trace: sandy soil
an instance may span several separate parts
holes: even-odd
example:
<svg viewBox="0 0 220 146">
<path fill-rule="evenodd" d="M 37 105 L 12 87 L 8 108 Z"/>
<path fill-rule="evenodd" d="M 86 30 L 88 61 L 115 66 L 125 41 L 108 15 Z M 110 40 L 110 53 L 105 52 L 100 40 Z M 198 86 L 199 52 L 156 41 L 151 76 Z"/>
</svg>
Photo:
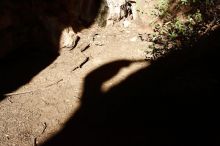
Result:
<svg viewBox="0 0 220 146">
<path fill-rule="evenodd" d="M 133 23 L 127 28 L 121 27 L 121 23 L 111 26 L 105 28 L 101 28 L 94 26 L 79 33 L 80 39 L 76 47 L 72 49 L 68 48 L 61 48 L 59 57 L 48 66 L 32 78 L 33 79 L 12 93 L 7 93 L 5 98 L 0 101 L 0 146 L 39 146 L 50 138 L 58 133 L 74 115 L 79 108 L 81 103 L 81 98 L 84 91 L 83 87 L 88 74 L 107 63 L 120 60 L 128 60 L 135 61 L 130 66 L 123 68 L 112 78 L 102 84 L 102 92 L 104 93 L 124 80 L 133 73 L 151 64 L 145 60 L 146 56 L 145 52 L 150 42 L 140 40 L 139 33 L 152 32 L 150 25 L 153 19 L 150 15 L 153 9 L 154 2 L 150 3 L 150 0 L 145 0 L 146 5 L 140 3 L 136 6 L 141 15 L 137 21 Z M 159 87 L 155 84 L 155 88 L 160 88 L 161 95 L 175 95 L 184 94 L 184 98 L 179 99 L 180 102 L 191 102 L 195 103 L 199 102 L 197 93 L 192 100 L 188 95 L 192 90 L 195 93 L 205 92 L 212 93 L 212 89 L 216 89 L 206 85 L 210 84 L 219 89 L 219 80 L 213 80 L 214 76 L 219 78 L 219 74 L 211 63 L 219 61 L 212 58 L 218 58 L 217 53 L 213 54 L 206 54 L 211 51 L 207 51 L 202 53 L 211 58 L 204 60 L 202 55 L 197 55 L 192 56 L 188 54 L 182 58 L 181 66 L 176 62 L 177 58 L 172 58 L 161 65 L 157 65 L 148 73 L 149 77 L 148 81 L 153 82 L 155 81 L 160 83 Z M 175 110 L 164 110 L 164 115 L 168 115 Z M 191 58 L 190 62 L 185 63 L 186 57 Z M 165 129 L 161 135 L 168 135 Z M 193 137 L 196 135 L 193 133 L 186 133 Z M 196 115 L 188 111 L 193 115 L 188 122 Z M 178 113 L 173 116 L 174 117 L 182 115 Z M 154 90 L 148 92 L 154 95 Z M 150 77 L 154 77 L 154 74 L 157 74 L 151 81 Z M 169 125 L 174 123 L 171 119 Z M 154 131 L 156 135 L 161 132 Z M 174 93 L 173 89 L 178 88 Z M 183 68 L 180 72 L 178 68 Z M 185 118 L 180 117 L 180 121 Z M 202 118 L 204 113 L 200 114 Z M 157 110 L 154 106 L 153 110 Z M 184 138 L 185 135 L 179 137 Z M 151 85 L 146 86 L 151 88 Z"/>
<path fill-rule="evenodd" d="M 69 117 L 73 116 L 75 111 L 80 105 L 80 100 L 83 90 L 84 79 L 89 72 L 107 63 L 122 59 L 137 61 L 137 62 L 128 67 L 121 70 L 115 77 L 103 84 L 103 91 L 106 91 L 123 80 L 129 75 L 138 70 L 150 64 L 145 61 L 145 50 L 148 42 L 142 42 L 138 36 L 138 32 L 136 31 L 135 27 L 125 28 L 118 26 L 111 26 L 104 28 L 99 28 L 94 26 L 91 28 L 83 31 L 79 34 L 80 39 L 75 49 L 63 48 L 60 52 L 60 56 L 50 65 L 33 78 L 29 83 L 21 87 L 13 93 L 8 93 L 6 98 L 0 103 L 0 146 L 30 146 L 38 144 L 44 141 L 62 128 Z M 88 49 L 84 50 L 85 46 Z"/>
<path fill-rule="evenodd" d="M 139 33 L 152 32 L 150 25 L 152 21 L 151 13 L 153 9 L 154 2 L 145 1 L 144 5 L 141 0 L 137 5 L 139 15 L 136 21 L 131 23 L 128 28 L 122 27 L 123 23 L 119 23 L 114 26 L 109 26 L 105 28 L 100 28 L 94 25 L 94 26 L 79 33 L 80 39 L 75 49 L 65 48 L 60 49 L 60 56 L 51 64 L 35 76 L 33 77 L 31 81 L 24 85 L 14 92 L 6 94 L 6 97 L 0 103 L 0 146 L 34 146 L 39 145 L 61 130 L 70 117 L 74 117 L 74 114 L 80 105 L 80 101 L 83 91 L 84 78 L 92 71 L 107 63 L 119 60 L 126 60 L 137 61 L 128 67 L 121 69 L 119 73 L 103 84 L 102 89 L 104 93 L 116 85 L 127 78 L 126 77 L 140 69 L 149 65 L 149 62 L 145 61 L 146 56 L 145 52 L 150 42 L 142 41 L 138 35 Z"/>
</svg>

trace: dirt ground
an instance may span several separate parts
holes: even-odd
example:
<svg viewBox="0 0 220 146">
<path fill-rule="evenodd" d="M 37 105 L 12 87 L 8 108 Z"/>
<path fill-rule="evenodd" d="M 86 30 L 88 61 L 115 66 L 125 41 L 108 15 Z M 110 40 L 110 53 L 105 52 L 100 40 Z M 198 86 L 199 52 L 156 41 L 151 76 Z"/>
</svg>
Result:
<svg viewBox="0 0 220 146">
<path fill-rule="evenodd" d="M 35 76 L 26 84 L 20 87 L 15 91 L 11 93 L 7 93 L 5 98 L 0 102 L 0 146 L 38 146 L 51 137 L 64 127 L 69 118 L 74 116 L 74 114 L 80 106 L 80 101 L 83 91 L 84 79 L 89 73 L 107 63 L 119 60 L 124 60 L 137 61 L 129 66 L 120 70 L 118 74 L 103 84 L 102 87 L 103 92 L 105 92 L 115 85 L 126 79 L 126 77 L 140 69 L 149 65 L 149 62 L 145 61 L 146 56 L 145 52 L 149 42 L 142 41 L 139 36 L 140 33 L 151 31 L 151 28 L 146 24 L 151 22 L 152 19 L 147 19 L 146 13 L 149 17 L 153 7 L 148 5 L 148 14 L 144 11 L 143 4 L 141 3 L 136 6 L 141 15 L 136 21 L 131 23 L 128 28 L 122 27 L 123 23 L 121 22 L 113 26 L 108 26 L 104 28 L 100 28 L 95 25 L 88 29 L 86 29 L 79 33 L 80 38 L 76 47 L 72 49 L 68 48 L 61 48 L 59 57 L 48 66 Z"/>
<path fill-rule="evenodd" d="M 122 68 L 114 77 L 102 84 L 102 92 L 104 93 L 108 91 L 116 85 L 123 81 L 130 75 L 150 65 L 146 60 L 146 56 L 145 52 L 150 42 L 140 40 L 139 33 L 152 32 L 150 25 L 154 20 L 150 15 L 153 9 L 154 2 L 149 3 L 151 0 L 146 0 L 144 4 L 140 3 L 136 6 L 141 16 L 136 21 L 131 23 L 129 27 L 122 27 L 121 23 L 103 28 L 98 27 L 95 25 L 88 29 L 84 30 L 78 34 L 80 38 L 75 48 L 62 48 L 58 57 L 48 66 L 32 78 L 28 83 L 11 93 L 7 93 L 4 98 L 0 102 L 0 146 L 39 146 L 64 128 L 68 122 L 74 119 L 74 115 L 81 106 L 81 101 L 84 91 L 85 79 L 91 72 L 108 63 L 120 60 L 128 60 L 134 62 L 127 67 Z M 199 102 L 199 94 L 205 93 L 210 96 L 213 91 L 219 91 L 219 75 L 213 62 L 218 62 L 218 53 L 211 53 L 208 51 L 193 56 L 185 55 L 182 59 L 177 58 L 173 58 L 159 62 L 160 65 L 156 64 L 149 72 L 143 70 L 141 75 L 149 76 L 143 82 L 147 81 L 150 83 L 146 87 L 132 92 L 140 91 L 143 89 L 145 94 L 156 95 L 164 97 L 169 94 L 170 100 L 162 99 L 163 102 L 168 102 L 172 100 L 172 96 L 183 95 L 183 98 L 177 99 L 181 102 L 189 103 L 193 102 L 193 104 Z M 148 117 L 161 120 L 159 115 L 161 114 L 162 120 L 169 116 L 172 117 L 168 124 L 171 128 L 175 122 L 180 124 L 180 137 L 184 141 L 185 136 L 182 131 L 186 130 L 186 133 L 194 138 L 201 133 L 195 128 L 196 134 L 187 132 L 187 126 L 183 127 L 182 124 L 187 122 L 191 124 L 192 119 L 199 115 L 196 108 L 195 113 L 190 111 L 186 112 L 186 108 L 181 105 L 178 114 L 174 112 L 180 107 L 171 105 L 170 111 L 165 104 L 164 107 L 149 105 L 150 108 L 145 106 L 145 99 L 140 99 L 133 100 L 144 107 L 137 108 L 140 115 L 134 115 L 133 121 L 130 117 L 130 113 L 133 109 L 129 107 L 128 115 L 128 119 L 132 121 L 128 125 L 133 122 L 139 124 L 135 117 L 141 119 L 143 111 L 148 110 Z M 158 135 L 165 139 L 163 135 L 169 135 L 169 132 L 162 128 L 162 131 L 158 130 L 152 131 L 156 138 L 152 140 L 157 142 Z M 137 134 L 136 139 L 141 141 L 142 137 Z M 125 133 L 130 133 L 129 128 L 125 127 Z M 160 123 L 156 123 L 155 130 Z M 194 94 L 194 99 L 189 96 Z M 189 62 L 185 60 L 191 57 Z M 173 136 L 169 139 L 173 142 Z M 175 60 L 181 59 L 180 63 Z M 159 112 L 150 113 L 154 110 Z M 191 115 L 188 120 L 187 114 Z M 145 90 L 150 89 L 146 94 Z M 200 116 L 204 117 L 204 112 Z M 202 120 L 194 120 L 201 122 L 204 118 Z M 198 125 L 197 122 L 193 128 Z M 210 133 L 206 132 L 207 136 Z M 102 74 L 109 74 L 104 72 Z"/>
<path fill-rule="evenodd" d="M 109 26 L 105 28 L 101 28 L 94 26 L 90 29 L 84 30 L 79 34 L 80 39 L 77 45 L 74 49 L 64 48 L 60 51 L 60 56 L 51 64 L 34 77 L 31 81 L 12 93 L 8 93 L 4 99 L 0 103 L 0 146 L 32 146 L 39 145 L 58 131 L 62 129 L 68 119 L 74 115 L 74 113 L 80 105 L 80 100 L 83 90 L 84 79 L 88 73 L 107 63 L 119 60 L 127 60 L 138 61 L 128 67 L 121 70 L 115 77 L 103 84 L 102 91 L 107 91 L 113 86 L 119 83 L 129 75 L 138 70 L 150 64 L 145 61 L 145 54 L 144 52 L 148 43 L 142 41 L 138 36 L 137 25 L 131 25 L 128 29 L 117 25 L 115 26 Z"/>
</svg>

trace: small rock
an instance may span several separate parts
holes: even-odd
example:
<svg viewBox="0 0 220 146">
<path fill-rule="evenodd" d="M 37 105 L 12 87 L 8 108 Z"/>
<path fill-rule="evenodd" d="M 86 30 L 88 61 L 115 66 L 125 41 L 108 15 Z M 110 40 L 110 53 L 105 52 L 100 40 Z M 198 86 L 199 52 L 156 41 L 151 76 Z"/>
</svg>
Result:
<svg viewBox="0 0 220 146">
<path fill-rule="evenodd" d="M 79 68 L 81 68 L 88 62 L 90 58 L 88 57 L 86 57 L 79 66 Z"/>
<path fill-rule="evenodd" d="M 126 29 L 127 28 L 129 27 L 131 23 L 127 20 L 126 19 L 123 23 L 123 25 Z"/>
<path fill-rule="evenodd" d="M 60 47 L 63 48 L 68 48 L 72 47 L 72 44 L 75 39 L 76 35 L 71 27 L 64 29 L 61 35 L 61 36 L 60 40 L 61 38 Z"/>
<path fill-rule="evenodd" d="M 130 39 L 131 42 L 135 42 L 139 39 L 136 37 L 134 37 Z"/>
<path fill-rule="evenodd" d="M 96 38 L 101 36 L 97 33 L 95 33 L 92 35 L 92 39 L 94 42 Z"/>
<path fill-rule="evenodd" d="M 114 24 L 114 20 L 108 20 L 107 22 L 107 26 L 113 26 Z"/>
<path fill-rule="evenodd" d="M 72 43 L 70 47 L 71 49 L 70 50 L 74 49 L 77 45 L 80 39 L 81 38 L 77 35 L 76 34 L 75 38 Z"/>
<path fill-rule="evenodd" d="M 103 46 L 105 44 L 101 42 L 96 41 L 98 42 L 93 43 L 97 46 Z"/>
<path fill-rule="evenodd" d="M 5 134 L 5 136 L 9 141 L 10 138 L 8 134 Z"/>
<path fill-rule="evenodd" d="M 149 35 L 146 33 L 142 34 L 139 34 L 139 37 L 141 41 L 149 41 Z"/>
<path fill-rule="evenodd" d="M 83 43 L 80 47 L 80 51 L 83 52 L 87 50 L 90 46 L 90 43 Z"/>
</svg>

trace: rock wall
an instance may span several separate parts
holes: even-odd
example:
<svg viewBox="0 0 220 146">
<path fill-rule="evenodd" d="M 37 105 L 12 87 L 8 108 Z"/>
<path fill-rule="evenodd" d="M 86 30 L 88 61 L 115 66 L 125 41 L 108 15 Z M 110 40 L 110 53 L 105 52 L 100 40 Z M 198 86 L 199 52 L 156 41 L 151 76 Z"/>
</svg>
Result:
<svg viewBox="0 0 220 146">
<path fill-rule="evenodd" d="M 131 20 L 136 18 L 136 1 L 134 0 L 135 1 L 127 0 L 105 0 L 108 8 L 108 12 L 106 20 L 107 20 L 107 25 L 110 25 L 115 23 L 113 22 L 117 22 L 121 20 L 125 20 L 126 19 Z"/>
<path fill-rule="evenodd" d="M 10 0 L 1 0 L 0 3 L 0 58 L 4 58 L 7 54 L 18 48 L 27 44 L 38 46 L 41 48 L 46 46 L 54 49 L 50 49 L 55 52 L 59 52 L 61 35 L 67 37 L 69 41 L 62 44 L 69 45 L 73 41 L 75 33 L 79 32 L 82 28 L 89 27 L 94 21 L 98 22 L 99 26 L 105 26 L 114 23 L 123 19 L 134 19 L 134 10 L 135 1 L 125 0 L 52 0 L 22 0 L 18 1 Z M 62 31 L 66 29 L 71 31 L 64 31 L 65 35 L 62 35 Z"/>
<path fill-rule="evenodd" d="M 53 51 L 58 52 L 59 48 L 59 41 L 62 30 L 68 27 L 72 28 L 74 32 L 79 32 L 82 28 L 89 27 L 94 21 L 98 14 L 101 3 L 101 0 L 38 0 L 21 0 L 17 1 L 13 0 L 1 0 L 0 3 L 0 58 L 2 58 L 12 51 L 26 44 L 37 45 L 42 47 L 45 46 L 50 47 L 54 49 Z"/>
</svg>

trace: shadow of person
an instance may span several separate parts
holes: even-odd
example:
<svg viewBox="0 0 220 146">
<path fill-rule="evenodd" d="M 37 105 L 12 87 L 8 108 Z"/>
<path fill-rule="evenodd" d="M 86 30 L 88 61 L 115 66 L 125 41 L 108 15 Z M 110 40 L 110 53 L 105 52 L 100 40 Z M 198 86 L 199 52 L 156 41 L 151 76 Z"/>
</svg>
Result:
<svg viewBox="0 0 220 146">
<path fill-rule="evenodd" d="M 63 30 L 68 27 L 72 27 L 76 33 L 90 26 L 95 20 L 98 14 L 99 8 L 101 4 L 101 0 L 56 0 L 52 1 L 38 0 L 39 1 L 31 0 L 23 0 L 18 2 L 10 0 L 1 0 L 0 3 L 0 70 L 0 101 L 5 98 L 5 94 L 9 93 L 17 89 L 21 86 L 27 83 L 36 75 L 52 63 L 59 55 L 60 41 L 60 37 Z"/>
<path fill-rule="evenodd" d="M 132 64 L 132 61 L 122 60 L 107 64 L 93 71 L 85 78 L 83 95 L 81 101 L 81 106 L 70 120 L 66 124 L 63 130 L 46 142 L 43 146 L 58 146 L 62 145 L 69 146 L 85 146 L 89 145 L 93 146 L 126 146 L 130 145 L 135 146 L 144 146 L 149 145 L 153 146 L 168 145 L 188 146 L 195 145 L 219 145 L 218 122 L 217 111 L 211 108 L 218 102 L 220 85 L 219 70 L 218 71 L 219 46 L 218 39 L 219 41 L 220 31 L 218 30 L 206 37 L 202 39 L 192 48 L 185 49 L 181 51 L 174 52 L 152 63 L 152 65 L 144 69 L 142 69 L 131 75 L 127 79 L 115 86 L 106 92 L 101 92 L 101 84 L 116 74 L 121 68 Z"/>
</svg>

